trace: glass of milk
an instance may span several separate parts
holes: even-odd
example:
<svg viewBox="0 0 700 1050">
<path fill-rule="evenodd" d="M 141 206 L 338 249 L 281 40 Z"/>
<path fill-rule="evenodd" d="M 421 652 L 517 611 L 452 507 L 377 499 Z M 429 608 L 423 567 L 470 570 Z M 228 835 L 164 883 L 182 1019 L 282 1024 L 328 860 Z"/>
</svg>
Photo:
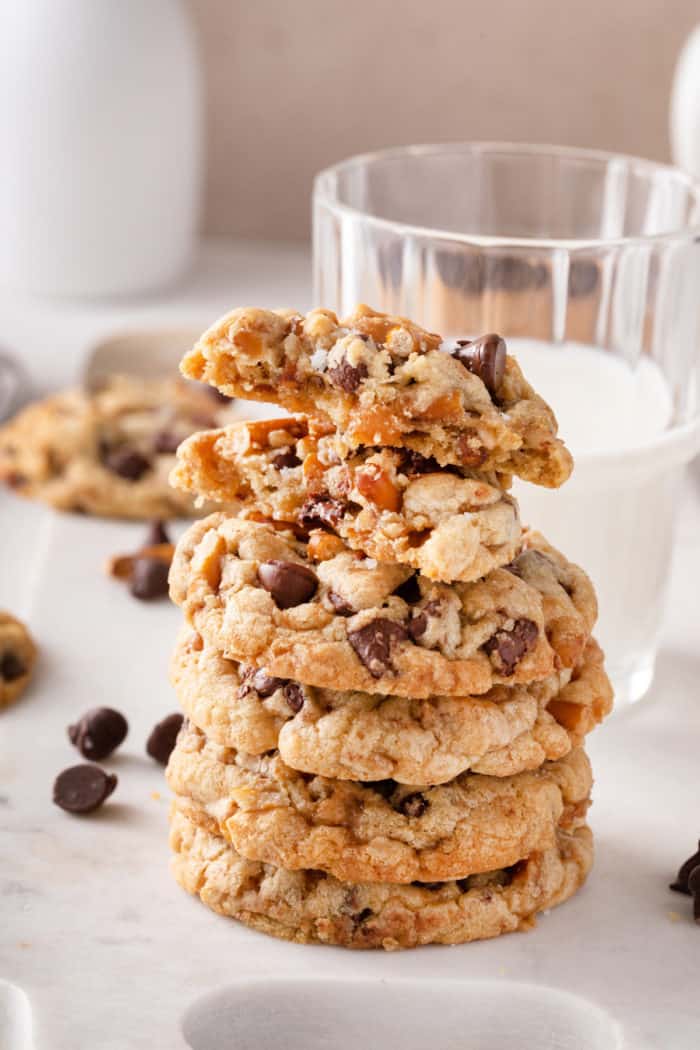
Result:
<svg viewBox="0 0 700 1050">
<path fill-rule="evenodd" d="M 606 650 L 608 668 L 616 689 L 618 709 L 639 700 L 651 687 L 669 573 L 679 488 L 685 465 L 700 447 L 700 185 L 676 169 L 634 158 L 566 148 L 490 143 L 470 143 L 402 148 L 356 157 L 318 174 L 313 192 L 315 300 L 344 314 L 360 302 L 408 316 L 450 339 L 495 331 L 503 335 L 534 386 L 556 410 L 562 435 L 577 460 L 573 476 L 562 489 L 552 491 L 516 482 L 523 521 L 540 530 L 571 559 L 583 565 L 596 583 L 601 610 L 596 634 Z"/>
</svg>

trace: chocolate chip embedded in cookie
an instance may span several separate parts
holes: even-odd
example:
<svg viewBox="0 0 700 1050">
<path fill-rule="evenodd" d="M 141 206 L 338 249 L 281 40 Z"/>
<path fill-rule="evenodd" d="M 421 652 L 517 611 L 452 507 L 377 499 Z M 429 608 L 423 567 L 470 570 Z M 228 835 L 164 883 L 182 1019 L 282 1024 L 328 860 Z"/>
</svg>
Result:
<svg viewBox="0 0 700 1050">
<path fill-rule="evenodd" d="M 512 560 L 520 547 L 520 524 L 516 502 L 504 489 L 506 479 L 495 474 L 473 475 L 465 468 L 441 469 L 437 461 L 410 450 L 367 448 L 341 460 L 336 437 L 302 415 L 274 420 L 237 422 L 226 428 L 195 434 L 179 448 L 177 465 L 171 476 L 174 485 L 194 495 L 235 505 L 239 514 L 258 520 L 262 517 L 311 530 L 319 528 L 336 533 L 349 546 L 381 561 L 402 563 L 417 569 L 431 579 L 471 581 Z"/>
<path fill-rule="evenodd" d="M 174 852 L 173 871 L 178 883 L 210 908 L 268 934 L 299 943 L 321 943 L 353 948 L 380 948 L 392 950 L 433 943 L 458 944 L 533 927 L 536 914 L 566 901 L 583 884 L 593 862 L 592 836 L 586 825 L 569 832 L 558 831 L 551 848 L 533 853 L 517 865 L 454 881 L 400 885 L 379 882 L 360 884 L 343 883 L 319 870 L 287 870 L 244 858 L 217 834 L 215 822 L 193 804 L 176 803 L 171 816 L 170 844 Z"/>
<path fill-rule="evenodd" d="M 352 316 L 340 321 L 330 310 L 316 310 L 306 315 L 249 308 L 234 310 L 208 330 L 182 362 L 182 371 L 187 377 L 208 382 L 226 393 L 280 404 L 291 410 L 325 415 L 336 426 L 347 451 L 366 446 L 410 448 L 445 465 L 496 470 L 551 487 L 559 486 L 571 474 L 572 459 L 557 435 L 557 423 L 551 410 L 529 385 L 500 337 L 490 334 L 469 345 L 459 344 L 453 354 L 442 352 L 442 339 L 404 318 L 377 313 L 360 305 Z"/>
<path fill-rule="evenodd" d="M 441 786 L 401 785 L 393 781 L 363 783 L 312 776 L 289 769 L 276 752 L 256 757 L 215 745 L 193 726 L 183 728 L 168 764 L 167 781 L 175 794 L 196 804 L 216 820 L 218 832 L 243 856 L 293 870 L 313 867 L 350 882 L 383 881 L 402 883 L 451 879 L 513 864 L 537 850 L 551 848 L 559 825 L 569 831 L 583 823 L 592 781 L 589 762 L 580 748 L 557 762 L 544 764 L 539 770 L 502 778 L 466 773 Z"/>
<path fill-rule="evenodd" d="M 40 500 L 62 510 L 106 516 L 133 518 L 168 518 L 194 514 L 194 499 L 170 488 L 168 477 L 178 443 L 204 427 L 215 427 L 231 419 L 231 413 L 211 397 L 208 390 L 174 379 L 143 381 L 115 375 L 100 390 L 92 395 L 80 390 L 65 391 L 28 406 L 0 430 L 0 476 L 17 494 Z"/>
<path fill-rule="evenodd" d="M 0 611 L 0 709 L 18 698 L 29 683 L 35 665 L 37 654 L 36 646 L 28 630 L 23 623 L 8 613 Z"/>
<path fill-rule="evenodd" d="M 307 543 L 270 526 L 217 514 L 191 527 L 178 544 L 171 572 L 171 595 L 206 642 L 230 658 L 264 667 L 269 675 L 327 688 L 344 687 L 369 692 L 417 697 L 484 693 L 498 683 L 517 684 L 545 678 L 555 671 L 570 668 L 580 659 L 595 619 L 595 602 L 588 578 L 535 536 L 528 538 L 528 548 L 506 569 L 497 569 L 474 583 L 441 584 L 430 580 L 404 566 L 378 562 L 343 548 L 327 557 L 317 555 L 311 538 Z"/>
</svg>

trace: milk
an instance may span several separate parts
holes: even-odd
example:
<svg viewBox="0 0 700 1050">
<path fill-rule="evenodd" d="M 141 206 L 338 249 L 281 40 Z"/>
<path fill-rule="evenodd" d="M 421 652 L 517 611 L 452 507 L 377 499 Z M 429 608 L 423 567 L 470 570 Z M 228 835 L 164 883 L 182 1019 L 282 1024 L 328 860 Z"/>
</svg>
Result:
<svg viewBox="0 0 700 1050">
<path fill-rule="evenodd" d="M 683 459 L 668 440 L 672 419 L 672 397 L 659 367 L 647 357 L 631 368 L 621 357 L 579 344 L 550 345 L 527 340 L 510 339 L 508 351 L 517 357 L 528 380 L 556 411 L 561 434 L 577 461 L 572 478 L 559 490 L 549 490 L 517 481 L 514 487 L 524 522 L 541 531 L 572 560 L 584 566 L 596 585 L 600 609 L 596 634 L 606 651 L 619 705 L 639 699 L 650 685 L 670 563 L 675 506 Z"/>
</svg>

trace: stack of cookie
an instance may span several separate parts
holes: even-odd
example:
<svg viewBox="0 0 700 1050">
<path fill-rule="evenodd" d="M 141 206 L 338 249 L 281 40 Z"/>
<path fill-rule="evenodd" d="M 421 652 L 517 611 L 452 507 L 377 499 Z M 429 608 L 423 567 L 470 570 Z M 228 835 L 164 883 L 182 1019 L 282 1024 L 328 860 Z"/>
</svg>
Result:
<svg viewBox="0 0 700 1050">
<path fill-rule="evenodd" d="M 187 492 L 234 507 L 195 523 L 177 544 L 170 589 L 186 620 L 173 661 L 173 680 L 187 718 L 167 770 L 175 798 L 170 826 L 176 879 L 212 908 L 266 932 L 297 941 L 391 948 L 487 938 L 531 925 L 537 913 L 569 898 L 582 884 L 592 863 L 592 839 L 585 821 L 593 777 L 581 742 L 610 709 L 613 696 L 593 637 L 596 597 L 587 576 L 537 534 L 523 530 L 509 487 L 512 475 L 556 488 L 573 467 L 549 408 L 532 389 L 497 335 L 448 345 L 413 323 L 360 308 L 344 322 L 325 309 L 307 314 L 238 309 L 211 328 L 181 364 L 186 377 L 211 383 L 224 395 L 276 402 L 298 414 L 195 434 L 180 447 L 173 482 Z"/>
</svg>

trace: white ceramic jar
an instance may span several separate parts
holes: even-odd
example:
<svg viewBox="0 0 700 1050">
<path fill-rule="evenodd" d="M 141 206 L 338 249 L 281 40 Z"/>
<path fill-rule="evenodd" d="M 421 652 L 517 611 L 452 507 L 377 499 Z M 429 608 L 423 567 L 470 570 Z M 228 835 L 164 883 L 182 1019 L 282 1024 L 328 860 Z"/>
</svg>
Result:
<svg viewBox="0 0 700 1050">
<path fill-rule="evenodd" d="M 700 177 L 700 25 L 690 35 L 680 54 L 675 71 L 671 101 L 670 128 L 673 159 L 676 164 L 696 177 Z"/>
<path fill-rule="evenodd" d="M 190 262 L 198 224 L 202 160 L 202 90 L 197 48 L 189 15 L 182 0 L 24 0 L 2 5 L 0 16 L 0 286 L 53 295 L 96 297 L 141 292 L 169 282 L 181 274 Z"/>
</svg>

